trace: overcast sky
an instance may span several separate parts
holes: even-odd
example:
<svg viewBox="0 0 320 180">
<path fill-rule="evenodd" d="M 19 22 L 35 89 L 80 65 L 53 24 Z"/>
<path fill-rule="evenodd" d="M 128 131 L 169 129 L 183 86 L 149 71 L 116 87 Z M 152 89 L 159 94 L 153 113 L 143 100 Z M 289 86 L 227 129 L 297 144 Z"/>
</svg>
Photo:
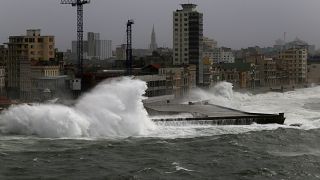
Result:
<svg viewBox="0 0 320 180">
<path fill-rule="evenodd" d="M 296 36 L 320 48 L 320 0 L 190 0 L 190 2 L 198 4 L 198 10 L 204 13 L 204 35 L 216 39 L 221 46 L 225 46 L 237 49 L 257 45 L 262 47 L 267 46 L 272 46 L 277 38 L 283 38 L 283 33 L 287 31 L 287 40 L 293 40 Z M 111 39 L 114 46 L 125 42 L 125 24 L 127 19 L 131 18 L 135 20 L 133 40 L 135 48 L 146 48 L 150 42 L 150 37 L 153 23 L 155 26 L 158 46 L 172 47 L 172 12 L 181 7 L 179 4 L 189 2 L 186 0 L 91 0 L 91 4 L 85 5 L 84 31 L 99 32 L 101 39 Z M 41 28 L 43 35 L 54 35 L 56 38 L 56 47 L 64 50 L 71 47 L 71 40 L 76 39 L 76 8 L 69 5 L 61 5 L 59 0 L 0 0 L 0 43 L 8 42 L 8 35 L 20 35 L 25 34 L 25 29 L 34 28 Z"/>
</svg>

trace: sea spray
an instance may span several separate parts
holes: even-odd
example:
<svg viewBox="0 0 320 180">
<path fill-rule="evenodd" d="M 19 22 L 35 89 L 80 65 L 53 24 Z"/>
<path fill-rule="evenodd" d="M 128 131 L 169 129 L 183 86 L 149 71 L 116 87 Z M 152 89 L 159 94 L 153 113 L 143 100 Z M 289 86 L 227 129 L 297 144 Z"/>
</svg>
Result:
<svg viewBox="0 0 320 180">
<path fill-rule="evenodd" d="M 249 112 L 260 113 L 279 113 L 284 112 L 286 119 L 285 124 L 289 125 L 299 123 L 297 124 L 302 124 L 302 128 L 307 129 L 320 128 L 320 97 L 319 99 L 320 90 L 320 86 L 317 86 L 309 88 L 299 89 L 292 91 L 281 93 L 275 92 L 271 92 L 259 94 L 254 95 L 250 93 L 244 93 L 234 92 L 232 89 L 232 84 L 227 82 L 222 82 L 208 90 L 204 90 L 198 89 L 193 91 L 190 96 L 192 99 L 190 100 L 208 100 L 210 103 Z M 318 109 L 313 109 L 308 106 L 311 102 L 311 107 L 319 107 Z"/>
<path fill-rule="evenodd" d="M 74 106 L 70 107 L 62 105 L 36 104 L 32 105 L 24 104 L 11 107 L 0 115 L 0 132 L 7 133 L 27 135 L 36 135 L 42 137 L 124 137 L 142 135 L 155 128 L 155 125 L 149 120 L 148 115 L 143 106 L 142 100 L 144 99 L 143 95 L 147 87 L 145 82 L 139 80 L 128 78 L 123 78 L 104 81 L 101 83 L 90 92 L 83 95 Z"/>
</svg>

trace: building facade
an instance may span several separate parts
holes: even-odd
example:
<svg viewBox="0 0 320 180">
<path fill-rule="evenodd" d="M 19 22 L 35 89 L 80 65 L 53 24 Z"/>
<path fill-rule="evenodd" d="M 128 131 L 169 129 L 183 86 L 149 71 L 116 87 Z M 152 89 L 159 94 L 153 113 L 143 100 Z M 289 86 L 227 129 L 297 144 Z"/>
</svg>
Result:
<svg viewBox="0 0 320 180">
<path fill-rule="evenodd" d="M 27 68 L 22 70 L 23 71 L 27 71 L 28 67 L 27 63 L 42 61 L 49 61 L 55 59 L 55 43 L 54 36 L 41 36 L 41 29 L 32 29 L 27 31 L 26 35 L 22 36 L 9 36 L 9 42 L 7 43 L 8 47 L 8 55 L 7 66 L 8 82 L 7 86 L 8 88 L 8 92 L 12 93 L 10 96 L 13 98 L 19 98 L 19 94 L 21 82 L 20 77 L 25 78 L 21 72 L 20 67 Z"/>
<path fill-rule="evenodd" d="M 235 62 L 235 58 L 234 54 L 230 48 L 226 48 L 222 47 L 223 48 L 217 48 L 213 50 L 213 55 L 212 53 L 213 58 L 212 56 L 214 62 L 217 63 L 233 63 Z"/>
<path fill-rule="evenodd" d="M 197 71 L 197 84 L 201 85 L 203 82 L 203 66 L 201 62 L 202 60 L 203 33 L 203 14 L 198 12 L 196 9 L 197 5 L 193 4 L 182 4 L 182 10 L 176 10 L 173 14 L 173 65 L 185 65 L 192 64 L 196 65 Z"/>
<path fill-rule="evenodd" d="M 307 62 L 308 50 L 304 48 L 292 48 L 287 50 L 280 52 L 278 57 L 281 62 L 282 69 L 286 72 L 288 79 L 288 84 L 291 85 L 298 84 L 302 84 L 307 82 Z"/>
</svg>

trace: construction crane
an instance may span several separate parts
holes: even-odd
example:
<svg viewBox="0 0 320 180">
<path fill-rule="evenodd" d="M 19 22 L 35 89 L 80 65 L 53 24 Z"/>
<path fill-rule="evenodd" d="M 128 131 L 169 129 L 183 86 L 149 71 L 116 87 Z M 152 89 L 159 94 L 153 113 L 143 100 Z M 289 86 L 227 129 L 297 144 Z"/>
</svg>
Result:
<svg viewBox="0 0 320 180">
<path fill-rule="evenodd" d="M 78 75 L 82 80 L 83 72 L 83 54 L 84 50 L 83 39 L 83 5 L 85 4 L 89 4 L 90 2 L 90 0 L 61 0 L 61 4 L 70 4 L 77 7 L 77 49 L 78 67 Z"/>
<path fill-rule="evenodd" d="M 132 75 L 132 63 L 133 59 L 131 58 L 133 58 L 132 53 L 132 25 L 134 24 L 134 20 L 130 19 L 132 20 L 128 20 L 127 25 L 127 31 L 126 29 L 127 34 L 127 38 L 126 53 L 126 62 L 127 74 L 128 76 Z"/>
</svg>

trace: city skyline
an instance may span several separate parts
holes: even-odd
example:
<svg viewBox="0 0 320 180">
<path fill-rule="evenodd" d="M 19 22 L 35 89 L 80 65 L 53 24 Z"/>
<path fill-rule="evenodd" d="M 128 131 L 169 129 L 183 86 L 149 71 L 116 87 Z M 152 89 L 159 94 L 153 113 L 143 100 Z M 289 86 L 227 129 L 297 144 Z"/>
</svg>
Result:
<svg viewBox="0 0 320 180">
<path fill-rule="evenodd" d="M 189 3 L 194 3 L 198 5 L 198 10 L 204 14 L 204 36 L 216 39 L 220 46 L 225 46 L 237 49 L 257 45 L 263 47 L 273 45 L 276 39 L 283 38 L 283 33 L 287 31 L 287 40 L 293 40 L 296 36 L 306 41 L 310 44 L 315 44 L 318 48 L 320 44 L 320 36 L 317 35 L 320 30 L 320 23 L 317 19 L 317 11 L 316 7 L 320 6 L 320 2 L 313 0 L 307 2 L 296 0 L 283 0 L 280 2 L 276 0 L 261 1 L 257 2 L 253 0 L 243 0 L 240 2 L 233 0 L 226 0 L 204 1 L 194 0 Z M 135 48 L 148 48 L 150 41 L 150 34 L 154 23 L 157 34 L 158 47 L 172 47 L 172 14 L 176 9 L 180 9 L 180 4 L 188 1 L 160 1 L 135 0 L 134 2 L 122 0 L 116 1 L 92 1 L 91 4 L 85 6 L 84 28 L 85 32 L 91 31 L 100 33 L 103 39 L 109 39 L 113 41 L 114 46 L 119 45 L 125 42 L 125 23 L 127 19 L 135 19 L 135 24 L 133 27 L 133 39 Z M 26 29 L 42 29 L 42 35 L 54 35 L 56 38 L 56 47 L 62 50 L 71 49 L 71 41 L 76 38 L 76 9 L 72 7 L 60 5 L 60 1 L 44 0 L 28 0 L 28 2 L 22 2 L 18 0 L 5 0 L 0 7 L 0 21 L 3 25 L 0 31 L 0 39 L 1 43 L 7 42 L 10 35 L 18 35 L 23 34 Z"/>
</svg>

